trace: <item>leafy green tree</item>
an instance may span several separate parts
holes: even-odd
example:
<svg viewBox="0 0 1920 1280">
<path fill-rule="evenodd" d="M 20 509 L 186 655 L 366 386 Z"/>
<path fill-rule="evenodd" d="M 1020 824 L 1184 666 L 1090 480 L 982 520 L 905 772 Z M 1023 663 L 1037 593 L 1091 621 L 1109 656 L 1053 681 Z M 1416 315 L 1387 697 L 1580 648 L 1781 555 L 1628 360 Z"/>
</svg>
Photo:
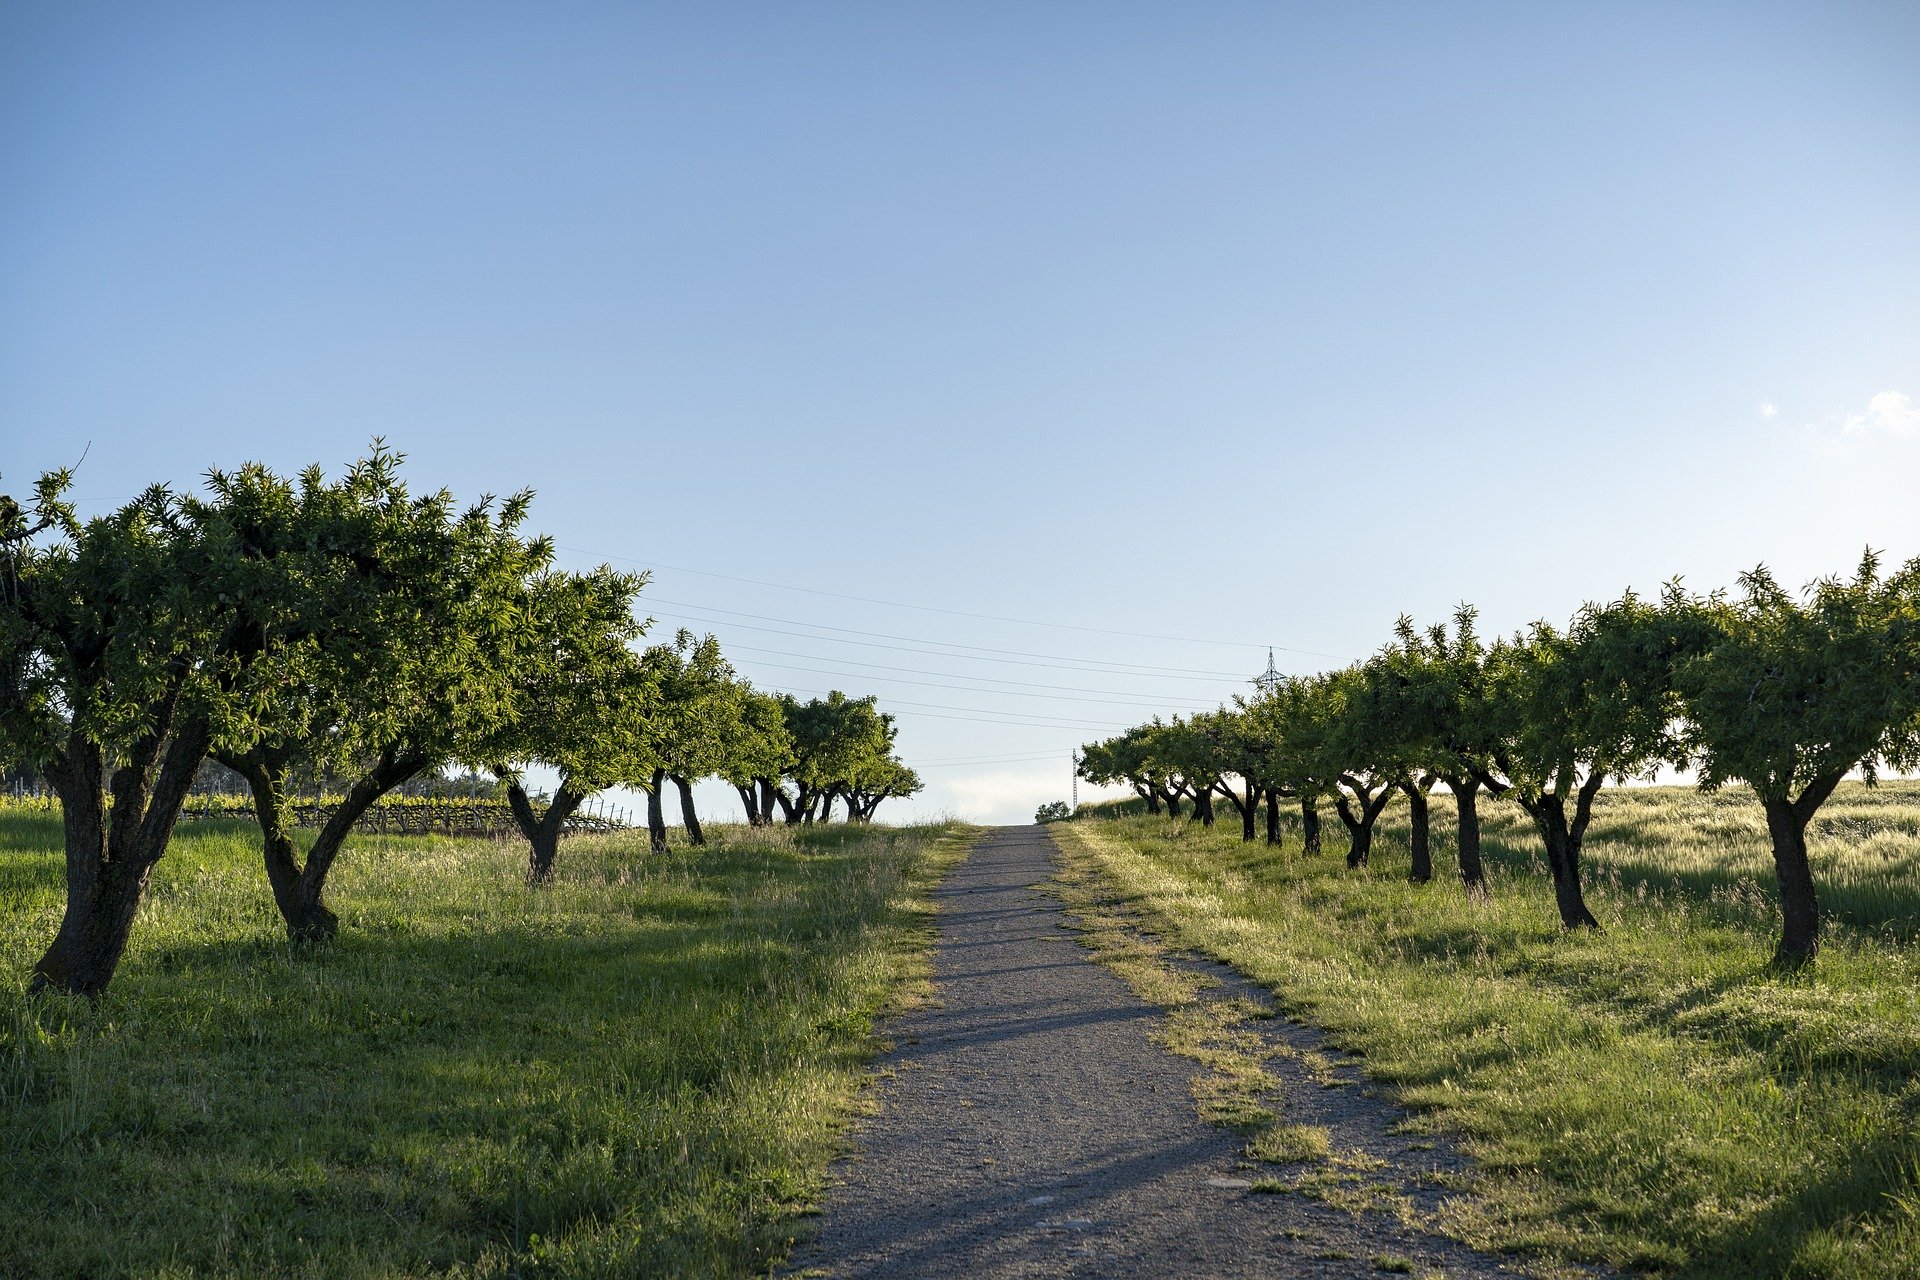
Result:
<svg viewBox="0 0 1920 1280">
<path fill-rule="evenodd" d="M 111 514 L 81 523 L 66 498 L 71 471 L 43 475 L 36 488 L 32 520 L 9 500 L 0 524 L 0 754 L 42 769 L 61 799 L 65 852 L 66 908 L 53 942 L 34 967 L 31 987 L 96 997 L 107 987 L 124 952 L 149 876 L 165 849 L 193 778 L 216 737 L 248 733 L 273 698 L 257 681 L 267 618 L 312 605 L 297 580 L 254 535 L 252 510 L 217 494 L 212 501 L 181 497 L 158 485 Z"/>
<path fill-rule="evenodd" d="M 1715 633 L 1702 654 L 1680 664 L 1676 681 L 1685 708 L 1688 744 L 1697 754 L 1700 783 L 1707 790 L 1741 779 L 1761 798 L 1768 824 L 1784 919 L 1775 962 L 1789 968 L 1812 962 L 1819 946 L 1819 914 L 1804 832 L 1815 813 L 1850 770 L 1861 769 L 1870 783 L 1881 768 L 1909 768 L 1920 759 L 1920 559 L 1881 579 L 1877 555 L 1867 552 L 1852 579 L 1823 578 L 1796 601 L 1763 566 L 1741 576 L 1742 598 L 1695 601 L 1693 607 Z"/>
<path fill-rule="evenodd" d="M 1158 816 L 1164 804 L 1173 803 L 1172 816 L 1178 817 L 1177 799 L 1170 796 L 1163 770 L 1152 755 L 1153 726 L 1137 726 L 1113 738 L 1083 746 L 1078 771 L 1082 778 L 1097 785 L 1126 784 L 1144 801 L 1150 814 Z"/>
<path fill-rule="evenodd" d="M 1152 738 L 1152 754 L 1181 792 L 1192 798 L 1194 806 L 1193 819 L 1210 828 L 1216 820 L 1212 797 L 1223 788 L 1225 774 L 1231 767 L 1225 728 L 1210 712 L 1186 718 L 1176 716 L 1166 725 L 1155 724 L 1157 731 Z"/>
<path fill-rule="evenodd" d="M 209 473 L 209 485 L 222 509 L 244 514 L 244 535 L 286 569 L 305 603 L 256 612 L 259 685 L 269 691 L 246 726 L 225 728 L 213 741 L 213 756 L 246 780 L 255 804 L 269 884 L 290 936 L 303 941 L 332 938 L 339 924 L 323 893 L 328 876 L 357 821 L 386 793 L 451 761 L 509 714 L 514 690 L 504 662 L 520 583 L 551 554 L 547 543 L 518 537 L 531 495 L 522 492 L 498 507 L 488 498 L 461 513 L 445 490 L 415 498 L 398 476 L 402 456 L 379 445 L 334 485 L 310 467 L 295 486 L 256 466 Z M 297 773 L 350 779 L 303 858 L 294 839 L 289 787 Z"/>
<path fill-rule="evenodd" d="M 1232 804 L 1241 819 L 1242 842 L 1252 842 L 1255 838 L 1260 805 L 1267 792 L 1265 777 L 1270 749 L 1245 701 L 1237 698 L 1235 705 L 1195 718 L 1204 721 L 1216 742 L 1223 779 L 1216 785 L 1220 794 Z M 1226 778 L 1238 779 L 1238 787 L 1231 785 Z"/>
<path fill-rule="evenodd" d="M 1455 611 L 1452 634 L 1443 623 L 1419 632 L 1404 614 L 1396 623 L 1395 640 L 1375 658 L 1381 677 L 1374 687 L 1381 719 L 1397 726 L 1403 767 L 1411 773 L 1432 775 L 1447 786 L 1456 800 L 1457 824 L 1456 852 L 1461 880 L 1471 895 L 1483 895 L 1488 891 L 1481 854 L 1481 832 L 1477 803 L 1482 789 L 1498 795 L 1507 787 L 1497 776 L 1493 756 L 1498 728 L 1488 705 L 1486 648 L 1475 630 L 1476 610 L 1464 604 Z"/>
<path fill-rule="evenodd" d="M 917 773 L 890 753 L 858 768 L 847 784 L 846 795 L 849 811 L 849 822 L 870 822 L 880 803 L 889 798 L 906 798 L 918 793 L 925 786 Z"/>
<path fill-rule="evenodd" d="M 508 637 L 508 675 L 513 694 L 511 715 L 476 748 L 506 785 L 509 809 L 529 845 L 529 884 L 549 881 L 568 819 L 596 792 L 614 785 L 641 785 L 658 765 L 652 751 L 652 720 L 659 706 L 658 673 L 631 648 L 645 630 L 633 613 L 645 576 L 618 573 L 604 566 L 584 575 L 545 570 L 525 581 L 519 623 Z M 538 810 L 524 783 L 524 767 L 537 763 L 558 770 L 559 783 L 544 809 Z"/>
<path fill-rule="evenodd" d="M 1265 701 L 1269 708 L 1268 731 L 1272 734 L 1275 748 L 1271 765 L 1282 784 L 1281 790 L 1297 799 L 1301 815 L 1304 852 L 1315 856 L 1322 851 L 1320 803 L 1337 795 L 1341 760 L 1334 741 L 1336 705 L 1332 685 L 1326 676 L 1295 676 L 1285 679 Z"/>
<path fill-rule="evenodd" d="M 1235 702 L 1241 722 L 1238 730 L 1236 772 L 1257 791 L 1265 807 L 1265 836 L 1268 846 L 1282 847 L 1281 801 L 1301 798 L 1296 788 L 1305 774 L 1294 746 L 1286 737 L 1286 719 L 1293 711 L 1292 698 L 1298 693 L 1292 684 L 1285 684 L 1251 699 L 1236 696 Z M 1247 819 L 1251 816 L 1243 812 L 1243 839 L 1247 837 Z"/>
<path fill-rule="evenodd" d="M 785 719 L 793 740 L 793 755 L 788 774 L 795 786 L 795 798 L 787 804 L 786 819 L 790 824 L 830 820 L 834 800 L 842 796 L 859 769 L 888 755 L 893 739 L 892 718 L 878 712 L 874 696 L 854 699 L 835 689 L 827 698 L 800 703 L 789 695 L 781 695 Z"/>
<path fill-rule="evenodd" d="M 1562 923 L 1567 929 L 1600 927 L 1585 902 L 1580 870 L 1581 850 L 1595 799 L 1603 784 L 1651 774 L 1659 763 L 1683 764 L 1686 750 L 1678 733 L 1680 707 L 1673 680 L 1677 665 L 1700 646 L 1701 634 L 1684 609 L 1651 604 L 1629 593 L 1615 603 L 1583 606 L 1564 635 L 1542 621 L 1515 641 L 1495 645 L 1488 658 L 1488 711 L 1495 724 L 1494 760 L 1543 839 Z"/>
<path fill-rule="evenodd" d="M 780 698 L 745 687 L 742 692 L 737 734 L 729 743 L 721 774 L 739 793 L 750 826 L 766 826 L 773 821 L 776 802 L 786 800 L 780 780 L 793 760 L 793 739 L 788 727 Z"/>
<path fill-rule="evenodd" d="M 650 843 L 656 853 L 668 848 L 662 803 L 662 787 L 671 779 L 680 795 L 682 821 L 694 845 L 704 844 L 704 836 L 694 808 L 691 789 L 693 780 L 719 773 L 725 764 L 728 744 L 739 736 L 743 689 L 712 635 L 697 638 L 682 629 L 671 644 L 652 646 L 642 655 L 660 693 L 649 725 L 649 752 L 655 764 L 650 776 L 641 781 L 646 794 Z"/>
<path fill-rule="evenodd" d="M 1392 700 L 1379 697 L 1380 689 L 1393 686 L 1392 675 L 1376 660 L 1320 677 L 1318 695 L 1326 725 L 1322 741 L 1325 758 L 1320 771 L 1334 777 L 1336 810 L 1349 834 L 1348 868 L 1355 869 L 1368 865 L 1377 822 L 1408 773 L 1405 744 L 1396 722 L 1380 710 Z"/>
</svg>

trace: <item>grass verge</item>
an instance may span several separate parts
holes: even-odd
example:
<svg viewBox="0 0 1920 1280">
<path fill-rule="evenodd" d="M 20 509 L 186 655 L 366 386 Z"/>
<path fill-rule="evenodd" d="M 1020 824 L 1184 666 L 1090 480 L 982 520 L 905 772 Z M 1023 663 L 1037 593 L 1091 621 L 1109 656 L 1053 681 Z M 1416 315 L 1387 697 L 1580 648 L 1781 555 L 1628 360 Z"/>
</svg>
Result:
<svg viewBox="0 0 1920 1280">
<path fill-rule="evenodd" d="M 355 842 L 336 870 L 330 895 L 344 922 L 341 939 L 324 949 L 290 947 L 269 902 L 249 828 L 217 822 L 185 826 L 158 869 L 121 973 L 100 1005 L 26 998 L 24 974 L 55 928 L 60 910 L 57 817 L 0 811 L 0 1160 L 7 1171 L 0 1221 L 8 1277 L 763 1275 L 792 1242 L 796 1216 L 811 1204 L 866 1069 L 874 1016 L 924 982 L 932 881 L 966 849 L 964 827 L 713 829 L 710 848 L 651 857 L 644 834 L 574 838 L 563 846 L 556 883 L 534 892 L 523 885 L 524 849 L 512 843 L 368 837 Z"/>
<path fill-rule="evenodd" d="M 1914 948 L 1917 794 L 1853 789 L 1839 797 L 1818 856 L 1838 888 L 1827 947 L 1814 974 L 1789 980 L 1766 971 L 1774 925 L 1766 882 L 1748 872 L 1758 806 L 1674 790 L 1611 793 L 1591 836 L 1595 911 L 1609 927 L 1601 936 L 1562 935 L 1532 841 L 1512 815 L 1496 814 L 1487 831 L 1495 893 L 1484 903 L 1467 902 L 1455 883 L 1407 884 L 1403 826 L 1384 829 L 1369 871 L 1346 872 L 1335 839 L 1320 857 L 1305 857 L 1291 825 L 1285 853 L 1239 842 L 1238 831 L 1135 817 L 1054 825 L 1061 843 L 1109 883 L 1122 909 L 1137 910 L 1172 940 L 1226 961 L 1274 991 L 1285 1007 L 1322 1025 L 1432 1126 L 1461 1133 L 1484 1173 L 1468 1195 L 1452 1199 L 1438 1226 L 1474 1245 L 1700 1277 L 1910 1277 L 1920 1250 L 1920 971 Z"/>
</svg>

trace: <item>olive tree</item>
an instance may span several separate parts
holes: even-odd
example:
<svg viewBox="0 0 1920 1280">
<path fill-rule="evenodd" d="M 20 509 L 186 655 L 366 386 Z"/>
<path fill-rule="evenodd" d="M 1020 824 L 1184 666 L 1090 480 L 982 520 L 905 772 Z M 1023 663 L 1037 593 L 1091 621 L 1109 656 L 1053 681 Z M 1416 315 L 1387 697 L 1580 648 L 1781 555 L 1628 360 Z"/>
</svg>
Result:
<svg viewBox="0 0 1920 1280">
<path fill-rule="evenodd" d="M 1819 946 L 1819 914 L 1804 834 L 1813 816 L 1849 772 L 1859 768 L 1871 783 L 1880 769 L 1910 767 L 1920 760 L 1920 559 L 1912 561 L 1882 579 L 1876 554 L 1868 551 L 1851 579 L 1823 578 L 1796 600 L 1763 566 L 1740 576 L 1741 598 L 1696 600 L 1693 606 L 1712 631 L 1702 653 L 1680 664 L 1676 680 L 1685 712 L 1688 745 L 1696 752 L 1700 784 L 1709 789 L 1744 780 L 1764 806 L 1781 900 L 1782 928 L 1774 959 L 1783 968 L 1812 962 Z"/>
</svg>

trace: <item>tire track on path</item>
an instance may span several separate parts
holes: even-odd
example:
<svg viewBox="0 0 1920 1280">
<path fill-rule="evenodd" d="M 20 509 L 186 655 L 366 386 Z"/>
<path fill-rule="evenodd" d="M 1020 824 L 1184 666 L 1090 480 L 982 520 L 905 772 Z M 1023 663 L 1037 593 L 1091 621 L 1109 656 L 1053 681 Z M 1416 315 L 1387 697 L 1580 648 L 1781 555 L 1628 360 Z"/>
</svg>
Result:
<svg viewBox="0 0 1920 1280">
<path fill-rule="evenodd" d="M 1516 1262 L 1480 1255 L 1384 1213 L 1347 1211 L 1297 1194 L 1257 1195 L 1249 1185 L 1270 1169 L 1245 1160 L 1246 1136 L 1201 1122 L 1190 1089 L 1196 1066 L 1153 1042 L 1165 1016 L 1086 955 L 1058 899 L 1033 887 L 1055 874 L 1057 853 L 1044 827 L 994 828 L 937 891 L 939 935 L 932 970 L 939 1003 L 895 1018 L 887 1028 L 895 1045 L 879 1062 L 878 1113 L 856 1126 L 853 1153 L 836 1164 L 819 1232 L 795 1252 L 789 1271 L 840 1279 L 929 1277 L 1139 1277 L 1146 1280 L 1369 1276 L 1395 1271 L 1454 1277 L 1513 1274 Z M 1372 1100 L 1382 1134 L 1405 1113 Z"/>
</svg>

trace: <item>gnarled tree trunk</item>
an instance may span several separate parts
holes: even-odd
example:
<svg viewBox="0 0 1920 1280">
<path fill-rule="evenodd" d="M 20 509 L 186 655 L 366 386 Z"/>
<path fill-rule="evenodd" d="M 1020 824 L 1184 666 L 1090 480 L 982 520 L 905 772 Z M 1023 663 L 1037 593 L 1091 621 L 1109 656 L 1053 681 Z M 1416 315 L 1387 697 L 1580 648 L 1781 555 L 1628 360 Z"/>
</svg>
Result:
<svg viewBox="0 0 1920 1280">
<path fill-rule="evenodd" d="M 667 831 L 662 808 L 661 795 L 666 776 L 666 770 L 657 768 L 652 773 L 649 785 L 643 786 L 647 796 L 647 817 L 651 851 L 656 854 L 668 852 Z"/>
<path fill-rule="evenodd" d="M 1773 961 L 1776 967 L 1795 970 L 1813 962 L 1819 949 L 1819 922 L 1817 897 L 1807 854 L 1805 831 L 1818 808 L 1831 794 L 1845 773 L 1825 774 L 1809 783 L 1797 800 L 1761 796 L 1768 823 L 1782 909 L 1782 932 Z"/>
<path fill-rule="evenodd" d="M 563 780 L 544 813 L 535 815 L 529 796 L 520 782 L 514 779 L 508 786 L 509 808 L 519 828 L 530 843 L 529 865 L 527 876 L 530 885 L 542 885 L 550 880 L 557 856 L 558 845 L 568 819 L 586 799 L 586 794 L 573 790 L 570 780 Z"/>
<path fill-rule="evenodd" d="M 1276 848 L 1283 848 L 1282 828 L 1280 816 L 1280 797 L 1278 789 L 1269 788 L 1265 793 L 1265 827 L 1266 843 Z"/>
<path fill-rule="evenodd" d="M 162 704 L 158 727 L 129 753 L 129 763 L 115 771 L 109 784 L 100 747 L 77 734 L 70 734 L 66 750 L 45 770 L 62 802 L 67 896 L 61 923 L 50 946 L 33 968 L 30 991 L 52 990 L 96 1000 L 110 982 L 126 947 L 152 868 L 163 855 L 198 766 L 207 753 L 211 732 L 203 722 L 177 722 L 179 685 Z"/>
<path fill-rule="evenodd" d="M 1455 798 L 1457 807 L 1457 860 L 1461 879 L 1470 896 L 1486 896 L 1490 891 L 1487 886 L 1481 856 L 1481 832 L 1477 809 L 1477 796 L 1480 789 L 1480 780 L 1470 777 L 1459 779 L 1450 777 L 1443 779 Z"/>
<path fill-rule="evenodd" d="M 690 779 L 682 776 L 674 776 L 673 780 L 678 794 L 683 825 L 693 846 L 700 846 L 706 843 L 696 810 L 692 792 L 692 784 Z"/>
<path fill-rule="evenodd" d="M 1410 808 L 1410 880 L 1416 883 L 1428 883 L 1432 877 L 1432 865 L 1430 831 L 1430 801 L 1428 791 L 1433 779 L 1429 777 L 1422 779 L 1410 779 L 1402 785 L 1408 797 Z"/>
<path fill-rule="evenodd" d="M 330 870 L 357 821 L 386 793 L 425 770 L 430 762 L 425 757 L 388 750 L 349 789 L 341 804 L 328 816 L 303 860 L 294 841 L 285 791 L 288 763 L 286 755 L 257 747 L 243 754 L 221 753 L 217 759 L 247 780 L 262 833 L 263 861 L 276 904 L 283 917 L 289 937 L 295 941 L 324 942 L 338 934 L 338 919 L 325 902 L 325 886 Z"/>
<path fill-rule="evenodd" d="M 1344 775 L 1339 783 L 1348 790 L 1336 790 L 1336 809 L 1350 836 L 1350 846 L 1346 861 L 1348 869 L 1356 869 L 1368 865 L 1376 822 L 1394 792 L 1392 787 Z"/>
<path fill-rule="evenodd" d="M 1316 800 L 1313 796 L 1303 795 L 1300 799 L 1300 807 L 1303 831 L 1303 853 L 1317 856 L 1321 851 L 1321 822 Z"/>
</svg>

